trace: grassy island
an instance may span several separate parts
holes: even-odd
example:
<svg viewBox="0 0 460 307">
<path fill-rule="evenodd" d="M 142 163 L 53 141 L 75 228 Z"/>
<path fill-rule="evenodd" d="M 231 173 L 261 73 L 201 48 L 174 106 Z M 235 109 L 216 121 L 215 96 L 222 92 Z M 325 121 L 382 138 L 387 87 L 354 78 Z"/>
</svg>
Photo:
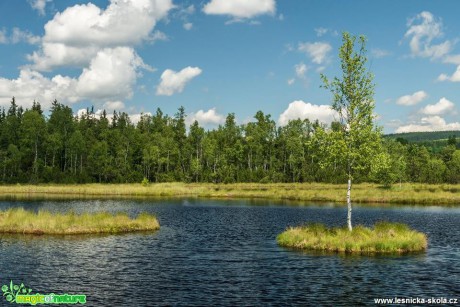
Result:
<svg viewBox="0 0 460 307">
<path fill-rule="evenodd" d="M 304 226 L 289 228 L 277 237 L 277 241 L 280 246 L 309 250 L 354 253 L 404 253 L 422 251 L 427 248 L 427 238 L 424 234 L 411 229 L 406 225 L 398 223 L 378 222 L 373 228 L 369 228 L 362 226 L 356 226 L 351 233 L 346 227 L 340 228 L 328 228 L 321 224 L 311 224 Z"/>
<path fill-rule="evenodd" d="M 0 233 L 35 234 L 69 235 L 78 234 L 121 233 L 139 231 L 150 231 L 159 229 L 160 226 L 158 220 L 152 215 L 144 213 L 140 214 L 137 218 L 132 219 L 125 213 L 118 213 L 114 215 L 106 212 L 77 214 L 72 212 L 64 214 L 52 213 L 45 211 L 40 211 L 36 213 L 19 208 L 0 211 Z"/>
</svg>

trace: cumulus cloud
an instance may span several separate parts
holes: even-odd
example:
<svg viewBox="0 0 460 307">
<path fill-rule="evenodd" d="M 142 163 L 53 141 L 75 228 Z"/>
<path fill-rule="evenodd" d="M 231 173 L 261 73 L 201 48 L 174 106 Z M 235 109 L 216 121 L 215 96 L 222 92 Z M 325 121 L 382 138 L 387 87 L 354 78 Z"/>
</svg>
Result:
<svg viewBox="0 0 460 307">
<path fill-rule="evenodd" d="M 143 116 L 152 116 L 152 113 L 148 112 L 141 112 L 143 113 L 139 113 L 129 114 L 129 117 L 131 121 L 133 124 L 137 124 Z"/>
<path fill-rule="evenodd" d="M 114 49 L 105 49 L 98 52 L 96 56 L 91 62 L 89 68 L 85 68 L 79 78 L 76 89 L 80 96 L 87 98 L 100 99 L 104 99 L 111 98 L 115 99 L 120 98 L 131 98 L 132 94 L 132 87 L 135 83 L 137 78 L 137 68 L 145 66 L 142 60 L 132 48 L 124 47 L 119 47 Z"/>
<path fill-rule="evenodd" d="M 438 44 L 433 44 L 433 40 L 441 38 L 443 35 L 442 29 L 443 27 L 441 19 L 436 19 L 433 14 L 427 11 L 424 11 L 408 21 L 407 25 L 408 27 L 404 37 L 410 40 L 409 45 L 413 56 L 436 58 L 439 58 L 449 53 L 452 47 L 452 43 L 447 40 Z"/>
<path fill-rule="evenodd" d="M 444 114 L 453 110 L 455 107 L 454 103 L 450 101 L 443 97 L 436 104 L 428 105 L 421 109 L 420 112 L 426 115 L 439 115 Z"/>
<path fill-rule="evenodd" d="M 189 114 L 186 118 L 186 124 L 191 125 L 195 120 L 199 122 L 200 125 L 216 125 L 223 124 L 225 121 L 225 116 L 221 114 L 217 113 L 215 108 L 212 108 L 207 111 L 201 110 L 200 110 L 194 113 L 193 112 Z"/>
<path fill-rule="evenodd" d="M 157 88 L 156 94 L 161 95 L 170 96 L 176 93 L 181 93 L 184 89 L 186 84 L 194 78 L 202 73 L 202 70 L 198 67 L 189 67 L 191 66 L 185 68 L 178 72 L 174 71 L 170 69 L 166 69 L 161 76 L 161 81 Z"/>
<path fill-rule="evenodd" d="M 408 106 L 414 105 L 422 101 L 428 97 L 428 95 L 426 92 L 422 91 L 418 91 L 410 95 L 405 95 L 398 98 L 396 102 L 398 104 Z"/>
<path fill-rule="evenodd" d="M 460 65 L 459 65 L 454 73 L 450 76 L 446 74 L 442 74 L 438 76 L 437 80 L 440 81 L 447 81 L 456 82 L 460 82 Z"/>
<path fill-rule="evenodd" d="M 145 0 L 141 1 L 131 0 L 118 1 L 111 0 L 109 6 L 104 10 L 91 3 L 72 6 L 57 14 L 45 26 L 45 34 L 42 39 L 42 46 L 39 50 L 28 56 L 29 60 L 33 62 L 32 68 L 41 71 L 48 71 L 56 67 L 65 66 L 86 66 L 101 48 L 112 48 L 118 46 L 133 46 L 145 40 L 151 40 L 151 32 L 159 20 L 167 16 L 168 12 L 174 7 L 171 0 Z"/>
<path fill-rule="evenodd" d="M 154 30 L 156 23 L 167 16 L 168 12 L 174 7 L 172 0 L 110 0 L 105 10 L 91 3 L 74 5 L 56 14 L 44 27 L 45 33 L 43 37 L 38 37 L 17 28 L 13 29 L 11 37 L 7 37 L 5 29 L 1 31 L 7 43 L 27 42 L 32 44 L 39 43 L 39 49 L 26 57 L 31 63 L 22 67 L 16 79 L 0 78 L 0 105 L 7 105 L 13 95 L 26 107 L 34 100 L 40 101 L 45 106 L 55 99 L 65 103 L 74 103 L 80 101 L 89 100 L 98 104 L 108 103 L 107 106 L 120 107 L 122 100 L 131 98 L 137 78 L 141 76 L 141 69 L 151 71 L 155 70 L 144 62 L 133 49 L 137 44 L 168 39 L 164 33 Z M 81 69 L 81 73 L 76 76 L 57 75 L 48 77 L 41 72 L 61 67 L 73 67 Z M 39 11 L 45 1 L 31 1 Z M 119 102 L 117 106 L 114 102 Z"/>
<path fill-rule="evenodd" d="M 45 15 L 45 10 L 47 2 L 51 2 L 53 0 L 29 0 L 29 2 L 31 6 L 33 9 L 38 11 L 39 15 Z"/>
<path fill-rule="evenodd" d="M 276 5 L 275 0 L 253 0 L 249 1 L 245 0 L 212 0 L 204 6 L 203 10 L 206 14 L 215 15 L 228 15 L 238 19 L 247 19 L 252 18 L 259 15 L 268 14 L 274 14 L 276 10 Z"/>
<path fill-rule="evenodd" d="M 460 122 L 447 123 L 442 117 L 435 115 L 437 116 L 433 116 L 423 117 L 419 123 L 415 123 L 401 126 L 394 131 L 397 133 L 420 132 L 425 131 L 443 131 L 460 130 Z"/>
<path fill-rule="evenodd" d="M 33 100 L 40 101 L 43 106 L 47 106 L 52 100 L 57 99 L 62 102 L 73 103 L 83 100 L 88 99 L 99 101 L 114 101 L 129 98 L 133 95 L 132 86 L 136 83 L 137 77 L 137 70 L 144 65 L 142 61 L 132 48 L 125 47 L 107 48 L 98 52 L 95 58 L 91 60 L 89 67 L 84 69 L 78 78 L 72 78 L 67 76 L 57 75 L 51 78 L 47 78 L 40 73 L 29 68 L 22 69 L 18 78 L 13 80 L 0 78 L 0 105 L 8 105 L 12 95 L 15 96 L 20 103 L 26 106 L 30 105 Z"/>
<path fill-rule="evenodd" d="M 306 102 L 299 100 L 290 103 L 288 107 L 280 116 L 278 120 L 279 125 L 284 126 L 288 124 L 289 120 L 300 119 L 309 119 L 310 121 L 314 121 L 317 119 L 323 123 L 331 123 L 338 114 L 332 109 L 330 105 L 317 105 Z"/>
<path fill-rule="evenodd" d="M 292 79 L 288 79 L 287 82 L 288 85 L 291 85 L 295 83 L 295 78 L 290 78 Z"/>
<path fill-rule="evenodd" d="M 103 106 L 106 110 L 120 110 L 125 108 L 125 104 L 121 101 L 108 101 L 104 103 Z"/>
<path fill-rule="evenodd" d="M 326 61 L 328 54 L 332 49 L 331 45 L 329 43 L 323 42 L 315 42 L 313 43 L 307 42 L 303 43 L 299 43 L 298 48 L 299 51 L 305 53 L 311 58 L 313 62 L 320 65 L 324 63 Z"/>
</svg>

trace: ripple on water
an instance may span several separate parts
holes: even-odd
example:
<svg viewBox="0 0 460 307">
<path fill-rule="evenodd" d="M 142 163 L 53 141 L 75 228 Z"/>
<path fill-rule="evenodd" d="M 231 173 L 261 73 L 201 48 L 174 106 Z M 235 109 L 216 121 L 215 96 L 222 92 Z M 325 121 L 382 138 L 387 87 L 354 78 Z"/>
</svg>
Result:
<svg viewBox="0 0 460 307">
<path fill-rule="evenodd" d="M 342 224 L 346 214 L 344 207 L 296 206 L 270 202 L 270 206 L 260 206 L 260 202 L 241 201 L 193 200 L 120 201 L 0 202 L 0 209 L 17 206 L 23 206 L 33 210 L 44 209 L 54 211 L 127 211 L 133 215 L 145 211 L 156 214 L 162 227 L 158 232 L 92 236 L 0 236 L 0 262 L 1 282 L 13 281 L 22 282 L 41 293 L 86 293 L 89 306 L 191 305 L 374 305 L 373 298 L 401 296 L 442 297 L 459 297 L 460 223 L 460 210 L 413 207 L 393 208 L 358 207 L 354 212 L 355 223 L 370 225 L 379 220 L 388 220 L 407 223 L 418 230 L 428 234 L 429 248 L 426 253 L 407 255 L 366 256 L 304 252 L 280 248 L 274 238 L 287 227 L 313 221 L 335 226 Z"/>
</svg>

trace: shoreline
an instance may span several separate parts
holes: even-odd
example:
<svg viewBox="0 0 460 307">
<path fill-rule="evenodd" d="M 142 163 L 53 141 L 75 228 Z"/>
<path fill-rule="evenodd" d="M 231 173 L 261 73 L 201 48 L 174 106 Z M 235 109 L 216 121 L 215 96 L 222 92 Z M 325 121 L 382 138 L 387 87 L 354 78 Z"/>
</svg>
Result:
<svg viewBox="0 0 460 307">
<path fill-rule="evenodd" d="M 0 199 L 4 200 L 27 199 L 83 199 L 94 198 L 105 199 L 128 198 L 193 198 L 248 199 L 287 200 L 296 201 L 345 203 L 346 191 L 346 184 L 298 183 L 281 183 L 271 184 L 249 183 L 225 184 L 197 183 L 155 183 L 145 186 L 138 184 L 83 184 L 61 185 L 46 184 L 40 185 L 0 185 Z M 404 183 L 401 187 L 395 185 L 387 189 L 375 184 L 354 184 L 351 194 L 353 203 L 397 204 L 404 205 L 421 205 L 460 206 L 460 185 L 451 185 L 443 184 L 437 185 Z"/>
</svg>

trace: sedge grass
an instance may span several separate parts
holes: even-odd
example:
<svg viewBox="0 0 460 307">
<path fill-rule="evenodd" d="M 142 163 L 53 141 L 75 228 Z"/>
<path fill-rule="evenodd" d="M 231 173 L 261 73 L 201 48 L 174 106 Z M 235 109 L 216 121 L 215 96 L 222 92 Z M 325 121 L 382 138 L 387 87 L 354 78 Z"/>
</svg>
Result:
<svg viewBox="0 0 460 307">
<path fill-rule="evenodd" d="M 306 250 L 353 253 L 403 253 L 424 251 L 427 247 L 427 238 L 424 234 L 411 229 L 406 224 L 383 222 L 379 222 L 372 228 L 361 226 L 354 227 L 352 233 L 346 227 L 340 228 L 328 228 L 321 224 L 310 224 L 303 226 L 289 228 L 277 237 L 277 241 L 280 246 Z"/>
<path fill-rule="evenodd" d="M 76 214 L 72 212 L 64 214 L 56 213 L 51 213 L 47 211 L 40 211 L 36 213 L 19 208 L 15 208 L 4 211 L 0 211 L 0 233 L 33 234 L 46 234 L 61 235 L 112 233 L 121 233 L 139 231 L 150 231 L 159 229 L 160 226 L 158 220 L 152 215 L 143 213 L 132 219 L 125 213 L 112 214 L 105 212 Z"/>
<path fill-rule="evenodd" d="M 254 198 L 319 202 L 330 202 L 345 203 L 347 186 L 344 184 L 304 183 L 276 183 L 270 184 L 248 183 L 226 184 L 196 183 L 156 183 L 147 185 L 135 184 L 92 184 L 70 185 L 10 185 L 0 186 L 0 198 L 7 199 L 61 198 L 72 199 L 97 198 L 148 197 L 200 197 L 223 198 Z M 458 206 L 460 202 L 460 185 L 453 185 L 443 184 L 439 185 L 406 183 L 401 185 L 395 185 L 390 188 L 384 188 L 375 184 L 354 184 L 352 191 L 352 202 L 357 203 L 384 203 L 422 205 L 443 205 Z"/>
</svg>

